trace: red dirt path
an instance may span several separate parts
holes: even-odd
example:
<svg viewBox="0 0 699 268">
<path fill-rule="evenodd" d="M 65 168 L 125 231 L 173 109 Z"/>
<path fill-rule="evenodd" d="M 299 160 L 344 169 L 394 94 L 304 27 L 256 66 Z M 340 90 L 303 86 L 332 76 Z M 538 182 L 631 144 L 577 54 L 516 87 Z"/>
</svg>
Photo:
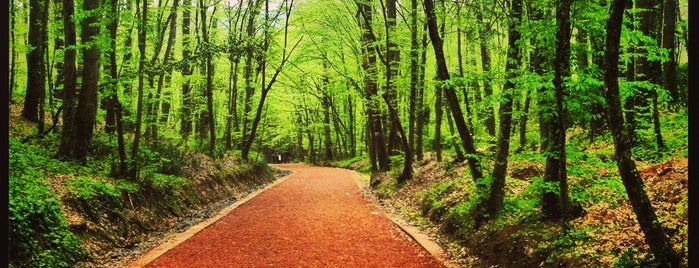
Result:
<svg viewBox="0 0 699 268">
<path fill-rule="evenodd" d="M 427 251 L 408 237 L 363 196 L 352 177 L 353 172 L 341 169 L 313 167 L 298 165 L 283 165 L 294 173 L 280 183 L 244 203 L 216 222 L 210 225 L 149 263 L 144 267 L 259 267 L 266 266 L 289 267 L 445 267 Z"/>
</svg>

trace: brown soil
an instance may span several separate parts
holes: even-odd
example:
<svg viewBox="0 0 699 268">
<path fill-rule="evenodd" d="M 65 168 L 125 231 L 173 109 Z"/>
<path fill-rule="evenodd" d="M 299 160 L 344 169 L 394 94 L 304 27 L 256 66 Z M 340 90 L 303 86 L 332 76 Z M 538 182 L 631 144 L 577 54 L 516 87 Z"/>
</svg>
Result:
<svg viewBox="0 0 699 268">
<path fill-rule="evenodd" d="M 263 266 L 302 267 L 444 267 L 438 260 L 408 236 L 364 196 L 353 179 L 354 173 L 348 170 L 297 165 L 284 165 L 280 167 L 289 168 L 294 173 L 283 181 L 236 208 L 220 219 L 169 250 L 144 267 L 259 267 Z"/>
</svg>

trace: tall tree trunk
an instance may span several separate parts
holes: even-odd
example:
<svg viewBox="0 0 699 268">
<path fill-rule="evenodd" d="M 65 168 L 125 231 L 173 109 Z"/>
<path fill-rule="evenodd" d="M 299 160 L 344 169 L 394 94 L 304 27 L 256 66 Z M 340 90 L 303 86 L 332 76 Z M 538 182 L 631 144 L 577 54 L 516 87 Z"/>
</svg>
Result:
<svg viewBox="0 0 699 268">
<path fill-rule="evenodd" d="M 182 29 L 182 55 L 184 63 L 182 73 L 184 80 L 182 87 L 182 94 L 181 123 L 180 132 L 186 145 L 186 142 L 193 129 L 192 122 L 192 116 L 193 100 L 191 84 L 188 77 L 192 74 L 191 60 L 190 58 L 191 52 L 191 40 L 192 38 L 190 30 L 190 26 L 191 22 L 190 17 L 192 4 L 191 0 L 184 0 L 183 4 Z"/>
<path fill-rule="evenodd" d="M 15 20 L 16 15 L 15 14 L 16 7 L 14 1 L 10 1 L 10 29 L 9 27 L 10 35 L 10 50 L 11 48 L 10 55 L 10 64 L 9 85 L 8 84 L 9 91 L 8 99 L 12 104 L 12 98 L 16 83 L 15 78 L 15 68 L 17 55 L 16 48 L 15 23 L 16 19 Z"/>
<path fill-rule="evenodd" d="M 672 99 L 672 103 L 676 105 L 681 104 L 681 103 L 677 86 L 677 67 L 675 47 L 676 47 L 675 41 L 676 35 L 675 35 L 677 15 L 676 12 L 678 4 L 676 0 L 664 0 L 663 9 L 663 23 L 662 46 L 668 50 L 669 58 L 667 62 L 663 63 L 663 87 L 669 92 Z"/>
<path fill-rule="evenodd" d="M 386 0 L 386 7 L 387 14 L 386 23 L 386 91 L 388 94 L 388 100 L 392 101 L 387 105 L 391 105 L 394 107 L 398 107 L 398 97 L 395 80 L 397 79 L 400 61 L 400 50 L 394 39 L 396 24 L 396 9 L 397 0 Z M 402 142 L 399 133 L 401 128 L 400 121 L 396 122 L 390 119 L 390 126 L 388 138 L 388 148 L 389 154 L 394 154 L 394 151 L 402 149 Z"/>
<path fill-rule="evenodd" d="M 39 0 L 31 0 L 29 4 L 29 30 L 27 39 L 30 49 L 27 55 L 27 84 L 24 101 L 23 109 L 21 113 L 24 118 L 32 122 L 39 123 L 39 133 L 43 132 L 43 119 L 41 115 L 45 98 L 46 85 L 46 73 L 44 55 L 46 43 L 45 29 L 46 27 L 44 18 L 47 14 L 46 6 Z"/>
<path fill-rule="evenodd" d="M 109 108 L 114 117 L 115 130 L 117 131 L 117 138 L 119 162 L 118 169 L 114 173 L 118 177 L 125 176 L 127 171 L 126 156 L 122 112 L 122 105 L 118 98 L 119 82 L 116 53 L 116 47 L 117 33 L 119 21 L 118 4 L 119 0 L 111 0 L 110 3 L 111 21 L 108 27 L 110 36 L 109 70 L 111 81 L 111 89 L 108 95 Z"/>
<path fill-rule="evenodd" d="M 545 98 L 546 94 L 546 89 L 543 85 L 536 89 L 538 98 L 537 99 L 538 112 L 539 130 L 540 142 L 539 147 L 539 151 L 542 152 L 548 149 L 549 124 L 547 120 L 548 116 L 547 113 L 551 113 L 550 108 L 553 106 L 548 98 Z M 545 71 L 545 66 L 550 60 L 544 56 L 546 54 L 545 50 L 549 45 L 533 36 L 530 40 L 534 48 L 530 55 L 530 67 L 532 72 L 539 76 L 539 79 L 544 79 Z M 544 13 L 541 6 L 532 5 L 529 1 L 528 11 L 531 15 L 531 20 L 540 22 L 544 20 Z"/>
<path fill-rule="evenodd" d="M 499 108 L 499 131 L 496 156 L 490 188 L 490 194 L 486 206 L 486 212 L 488 216 L 483 218 L 493 218 L 499 213 L 503 206 L 505 181 L 507 170 L 511 130 L 513 98 L 515 85 L 512 81 L 516 77 L 521 61 L 521 55 L 520 50 L 517 44 L 521 37 L 521 33 L 515 28 L 521 23 L 522 13 L 522 0 L 512 0 L 510 10 L 510 18 L 508 21 L 508 47 L 506 68 L 505 72 L 508 78 L 504 85 L 502 94 L 504 99 Z"/>
<path fill-rule="evenodd" d="M 454 90 L 448 87 L 444 92 L 448 102 L 464 148 L 466 152 L 470 170 L 474 181 L 478 181 L 483 177 L 473 139 L 470 132 L 467 127 L 461 109 L 458 99 Z M 427 24 L 431 41 L 434 49 L 437 66 L 437 79 L 442 83 L 450 79 L 449 74 L 444 55 L 442 41 L 437 28 L 436 15 L 434 11 L 434 4 L 432 0 L 424 0 L 425 13 L 427 14 Z"/>
<path fill-rule="evenodd" d="M 483 81 L 484 96 L 483 100 L 489 99 L 488 97 L 492 95 L 492 87 L 490 83 L 490 63 L 491 59 L 487 44 L 490 38 L 490 28 L 484 20 L 483 12 L 484 12 L 485 5 L 483 5 L 481 10 L 476 13 L 477 20 L 485 27 L 480 33 L 480 50 L 482 67 L 482 71 L 485 75 Z M 495 113 L 492 105 L 486 105 L 485 118 L 485 124 L 487 132 L 490 136 L 495 136 L 495 119 L 494 115 Z"/>
<path fill-rule="evenodd" d="M 207 102 L 207 118 L 209 130 L 209 155 L 214 157 L 215 147 L 215 116 L 213 104 L 213 77 L 214 67 L 211 53 L 208 52 L 205 60 L 206 64 L 206 90 L 205 90 Z M 210 50 L 209 37 L 208 32 L 206 15 L 208 7 L 204 5 L 204 0 L 199 0 L 202 27 L 202 37 L 207 50 Z"/>
<path fill-rule="evenodd" d="M 371 144 L 369 147 L 373 149 L 374 158 L 378 163 L 378 165 L 372 164 L 374 168 L 373 172 L 381 171 L 385 171 L 389 169 L 389 160 L 379 107 L 378 91 L 376 79 L 377 75 L 375 49 L 376 44 L 370 29 L 372 20 L 372 8 L 368 3 L 356 2 L 360 13 L 358 19 L 362 34 L 360 39 L 362 44 L 363 59 L 363 63 L 362 67 L 365 73 L 364 82 L 364 86 L 366 102 L 367 120 L 367 130 Z"/>
<path fill-rule="evenodd" d="M 419 73 L 418 65 L 419 61 L 419 50 L 417 20 L 417 14 L 418 7 L 417 0 L 411 0 L 411 9 L 410 32 L 411 39 L 410 56 L 410 87 L 409 110 L 409 117 L 408 136 L 409 149 L 413 152 L 415 152 L 416 124 L 416 120 L 418 111 L 417 100 L 417 88 Z M 413 154 L 411 158 L 415 157 Z"/>
<path fill-rule="evenodd" d="M 566 125 L 564 121 L 565 115 L 565 111 L 563 106 L 565 90 L 564 80 L 570 76 L 570 40 L 571 36 L 570 11 L 571 0 L 564 0 L 560 2 L 556 12 L 556 19 L 558 27 L 556 34 L 556 58 L 554 62 L 554 78 L 553 82 L 555 89 L 555 113 L 550 122 L 549 143 L 544 178 L 544 182 L 553 183 L 557 184 L 558 190 L 552 190 L 545 189 L 543 198 L 542 211 L 545 217 L 549 219 L 568 219 L 570 210 L 567 182 L 566 161 L 565 145 Z"/>
<path fill-rule="evenodd" d="M 97 87 L 99 80 L 99 71 L 100 52 L 97 45 L 97 37 L 99 33 L 99 26 L 95 24 L 99 21 L 98 13 L 92 11 L 99 9 L 100 0 L 84 0 L 82 9 L 90 15 L 83 20 L 81 24 L 82 29 L 81 38 L 83 45 L 87 45 L 83 48 L 83 67 L 82 82 L 79 95 L 79 100 L 75 115 L 75 132 L 76 142 L 74 152 L 75 158 L 79 161 L 84 163 L 95 126 L 96 121 L 97 103 Z"/>
<path fill-rule="evenodd" d="M 623 120 L 618 82 L 619 72 L 618 68 L 621 27 L 625 0 L 614 0 L 611 4 L 607 24 L 607 36 L 606 41 L 604 82 L 606 90 L 607 115 L 615 146 L 615 158 L 624 185 L 633 209 L 652 253 L 658 261 L 671 267 L 679 267 L 680 257 L 674 250 L 669 239 L 664 233 L 663 228 L 658 220 L 653 207 L 644 189 L 644 183 L 631 156 L 631 148 L 630 135 L 623 127 Z"/>
<path fill-rule="evenodd" d="M 444 109 L 443 106 L 444 101 L 443 98 L 444 86 L 441 84 L 437 84 L 435 87 L 435 129 L 432 147 L 435 153 L 436 159 L 440 163 L 442 160 L 441 131 L 442 117 Z"/>
<path fill-rule="evenodd" d="M 73 150 L 75 146 L 74 123 L 76 104 L 75 94 L 77 85 L 76 52 L 74 48 L 76 44 L 76 32 L 75 25 L 72 20 L 74 12 L 74 0 L 63 0 L 63 8 L 62 12 L 63 16 L 65 41 L 65 46 L 63 63 L 63 126 L 61 136 L 61 140 L 57 154 L 60 158 L 73 159 Z"/>
<path fill-rule="evenodd" d="M 243 104 L 243 124 L 242 135 L 243 141 L 248 140 L 249 130 L 249 124 L 252 108 L 252 100 L 255 90 L 253 86 L 253 76 L 255 67 L 253 61 L 255 58 L 255 48 L 256 44 L 252 41 L 255 34 L 255 20 L 256 16 L 259 12 L 261 0 L 248 0 L 248 18 L 246 28 L 246 34 L 250 39 L 245 42 L 245 46 L 246 54 L 244 71 L 245 87 L 245 92 Z"/>
<path fill-rule="evenodd" d="M 132 150 L 131 154 L 132 164 L 130 175 L 133 180 L 137 179 L 139 170 L 138 152 L 140 144 L 143 109 L 144 83 L 146 56 L 145 53 L 147 32 L 146 32 L 148 17 L 148 5 L 149 1 L 143 0 L 137 0 L 137 14 L 141 16 L 141 21 L 139 22 L 138 35 L 139 62 L 138 67 L 138 86 L 137 109 L 135 127 L 134 140 L 132 146 Z M 139 6 L 142 2 L 142 7 Z"/>
<path fill-rule="evenodd" d="M 416 140 L 415 144 L 416 152 L 416 158 L 419 162 L 423 160 L 423 145 L 425 124 L 426 124 L 429 117 L 429 108 L 426 107 L 424 103 L 424 85 L 425 77 L 426 55 L 428 42 L 427 35 L 427 25 L 426 22 L 423 26 L 422 46 L 418 71 L 417 91 L 416 105 L 417 109 L 416 124 Z"/>
</svg>

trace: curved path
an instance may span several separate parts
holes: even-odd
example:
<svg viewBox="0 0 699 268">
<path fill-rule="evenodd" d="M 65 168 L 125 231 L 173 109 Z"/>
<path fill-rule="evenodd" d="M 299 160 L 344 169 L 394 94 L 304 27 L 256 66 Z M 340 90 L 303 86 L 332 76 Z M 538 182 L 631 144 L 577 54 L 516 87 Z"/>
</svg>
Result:
<svg viewBox="0 0 699 268">
<path fill-rule="evenodd" d="M 278 167 L 292 170 L 292 174 L 248 200 L 244 200 L 205 226 L 188 230 L 189 236 L 155 249 L 130 265 L 132 267 L 295 267 L 445 267 L 434 256 L 408 236 L 364 197 L 357 186 L 355 173 L 345 169 L 313 167 L 301 165 L 279 165 Z"/>
</svg>

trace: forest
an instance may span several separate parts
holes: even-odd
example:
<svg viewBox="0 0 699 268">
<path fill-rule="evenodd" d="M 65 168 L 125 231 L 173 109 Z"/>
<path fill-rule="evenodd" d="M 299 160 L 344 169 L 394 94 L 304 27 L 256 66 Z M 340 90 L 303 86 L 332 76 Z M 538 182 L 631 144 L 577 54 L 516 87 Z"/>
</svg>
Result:
<svg viewBox="0 0 699 268">
<path fill-rule="evenodd" d="M 350 168 L 369 174 L 373 192 L 398 213 L 449 241 L 452 255 L 466 267 L 470 255 L 482 259 L 482 264 L 508 266 L 493 237 L 504 236 L 502 243 L 521 251 L 522 266 L 637 266 L 688 267 L 688 0 L 156 0 L 11 0 L 9 4 L 9 176 L 10 267 L 66 267 L 95 262 L 117 248 L 131 247 L 163 224 L 155 219 L 183 217 L 232 195 L 229 185 L 252 187 L 274 179 L 268 163 L 295 163 Z"/>
</svg>

